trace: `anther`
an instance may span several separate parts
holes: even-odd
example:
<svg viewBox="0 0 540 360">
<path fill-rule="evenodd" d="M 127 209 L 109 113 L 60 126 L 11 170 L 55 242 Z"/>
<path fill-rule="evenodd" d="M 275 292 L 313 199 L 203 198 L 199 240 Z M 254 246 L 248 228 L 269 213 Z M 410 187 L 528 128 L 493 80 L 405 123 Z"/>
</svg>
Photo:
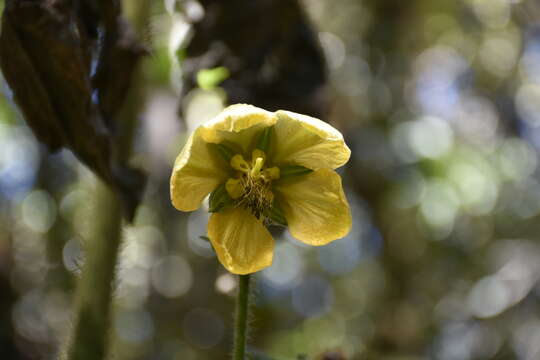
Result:
<svg viewBox="0 0 540 360">
<path fill-rule="evenodd" d="M 244 187 L 241 179 L 229 178 L 226 183 L 225 186 L 227 192 L 230 196 L 233 199 L 237 199 L 241 197 L 243 195 L 244 191 Z"/>
<path fill-rule="evenodd" d="M 245 160 L 242 155 L 238 154 L 232 157 L 230 163 L 232 168 L 239 171 L 243 172 L 247 174 L 249 173 L 250 167 L 248 163 Z"/>
<path fill-rule="evenodd" d="M 279 179 L 280 177 L 280 169 L 277 167 L 273 167 L 271 168 L 267 168 L 262 171 L 262 176 L 265 181 L 269 181 Z"/>
</svg>

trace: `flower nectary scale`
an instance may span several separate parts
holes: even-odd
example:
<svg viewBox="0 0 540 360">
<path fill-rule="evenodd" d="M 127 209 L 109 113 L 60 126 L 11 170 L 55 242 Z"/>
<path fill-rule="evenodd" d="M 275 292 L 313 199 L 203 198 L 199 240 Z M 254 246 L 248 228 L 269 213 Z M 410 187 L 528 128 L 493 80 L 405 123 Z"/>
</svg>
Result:
<svg viewBox="0 0 540 360">
<path fill-rule="evenodd" d="M 232 273 L 245 274 L 258 271 L 272 264 L 274 241 L 267 229 L 268 225 L 275 223 L 288 226 L 292 236 L 305 243 L 313 245 L 323 245 L 347 235 L 351 226 L 351 217 L 349 207 L 342 188 L 340 176 L 333 170 L 349 161 L 350 152 L 339 132 L 329 125 L 317 119 L 287 111 L 279 111 L 272 113 L 250 105 L 239 104 L 228 107 L 217 116 L 194 131 L 176 160 L 171 179 L 171 196 L 174 207 L 182 211 L 192 211 L 198 209 L 206 196 L 210 195 L 209 202 L 211 215 L 208 227 L 208 235 L 221 263 Z"/>
</svg>

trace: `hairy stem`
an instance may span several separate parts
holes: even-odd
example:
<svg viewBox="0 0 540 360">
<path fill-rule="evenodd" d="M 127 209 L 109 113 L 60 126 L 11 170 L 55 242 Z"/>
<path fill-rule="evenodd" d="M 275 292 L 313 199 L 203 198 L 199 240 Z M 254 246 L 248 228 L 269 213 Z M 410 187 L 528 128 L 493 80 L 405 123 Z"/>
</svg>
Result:
<svg viewBox="0 0 540 360">
<path fill-rule="evenodd" d="M 77 300 L 77 317 L 67 355 L 69 360 L 85 360 L 104 359 L 106 354 L 110 314 L 110 303 L 112 288 L 112 280 L 114 276 L 121 236 L 122 211 L 120 203 L 113 192 L 104 183 L 98 182 L 94 194 L 95 198 L 94 211 L 94 216 L 92 230 L 87 243 L 85 261 L 78 287 Z"/>
<path fill-rule="evenodd" d="M 122 207 L 119 197 L 107 186 L 99 181 L 94 193 L 94 201 L 92 229 L 87 240 L 87 250 L 81 278 L 78 283 L 75 310 L 75 321 L 66 350 L 62 355 L 69 360 L 101 360 L 107 358 L 109 345 L 113 287 L 115 283 L 115 272 L 121 240 L 122 220 Z M 140 68 L 134 72 L 131 87 L 117 120 L 121 127 L 122 136 L 120 140 L 119 155 L 121 159 L 129 159 L 138 116 L 144 100 L 142 72 Z M 145 33 L 151 0 L 143 0 L 137 2 L 125 1 L 128 5 L 129 18 L 134 22 L 135 29 L 139 35 Z"/>
<path fill-rule="evenodd" d="M 246 347 L 248 326 L 247 325 L 249 310 L 250 277 L 248 273 L 247 275 L 239 275 L 239 280 L 236 304 L 236 310 L 234 330 L 235 333 L 233 359 L 236 360 L 245 360 Z"/>
</svg>

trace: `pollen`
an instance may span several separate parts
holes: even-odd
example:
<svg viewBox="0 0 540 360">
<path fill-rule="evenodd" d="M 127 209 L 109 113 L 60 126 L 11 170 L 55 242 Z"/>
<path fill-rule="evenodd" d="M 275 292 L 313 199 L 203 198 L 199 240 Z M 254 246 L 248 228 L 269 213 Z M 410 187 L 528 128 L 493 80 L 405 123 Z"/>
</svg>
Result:
<svg viewBox="0 0 540 360">
<path fill-rule="evenodd" d="M 272 192 L 271 185 L 272 181 L 280 178 L 280 171 L 278 167 L 265 167 L 266 159 L 266 155 L 261 149 L 255 149 L 252 153 L 250 161 L 247 161 L 241 154 L 237 154 L 232 157 L 230 161 L 231 168 L 237 171 L 237 177 L 229 178 L 225 185 L 226 190 L 230 197 L 235 200 L 238 206 L 242 206 L 248 209 L 258 218 L 262 217 L 266 210 L 272 207 L 274 196 Z"/>
</svg>

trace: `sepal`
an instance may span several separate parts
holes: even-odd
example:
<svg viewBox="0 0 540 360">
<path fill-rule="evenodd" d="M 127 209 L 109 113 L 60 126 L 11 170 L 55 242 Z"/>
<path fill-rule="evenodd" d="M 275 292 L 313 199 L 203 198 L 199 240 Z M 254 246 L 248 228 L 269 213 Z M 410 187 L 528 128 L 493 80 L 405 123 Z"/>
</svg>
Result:
<svg viewBox="0 0 540 360">
<path fill-rule="evenodd" d="M 228 206 L 232 205 L 235 201 L 231 198 L 226 189 L 225 182 L 219 186 L 210 194 L 209 201 L 209 212 L 213 213 L 215 212 L 219 212 Z"/>
<path fill-rule="evenodd" d="M 280 179 L 286 179 L 309 174 L 310 173 L 314 171 L 310 169 L 303 166 L 297 165 L 286 165 L 284 166 L 279 167 L 280 171 Z"/>
</svg>

